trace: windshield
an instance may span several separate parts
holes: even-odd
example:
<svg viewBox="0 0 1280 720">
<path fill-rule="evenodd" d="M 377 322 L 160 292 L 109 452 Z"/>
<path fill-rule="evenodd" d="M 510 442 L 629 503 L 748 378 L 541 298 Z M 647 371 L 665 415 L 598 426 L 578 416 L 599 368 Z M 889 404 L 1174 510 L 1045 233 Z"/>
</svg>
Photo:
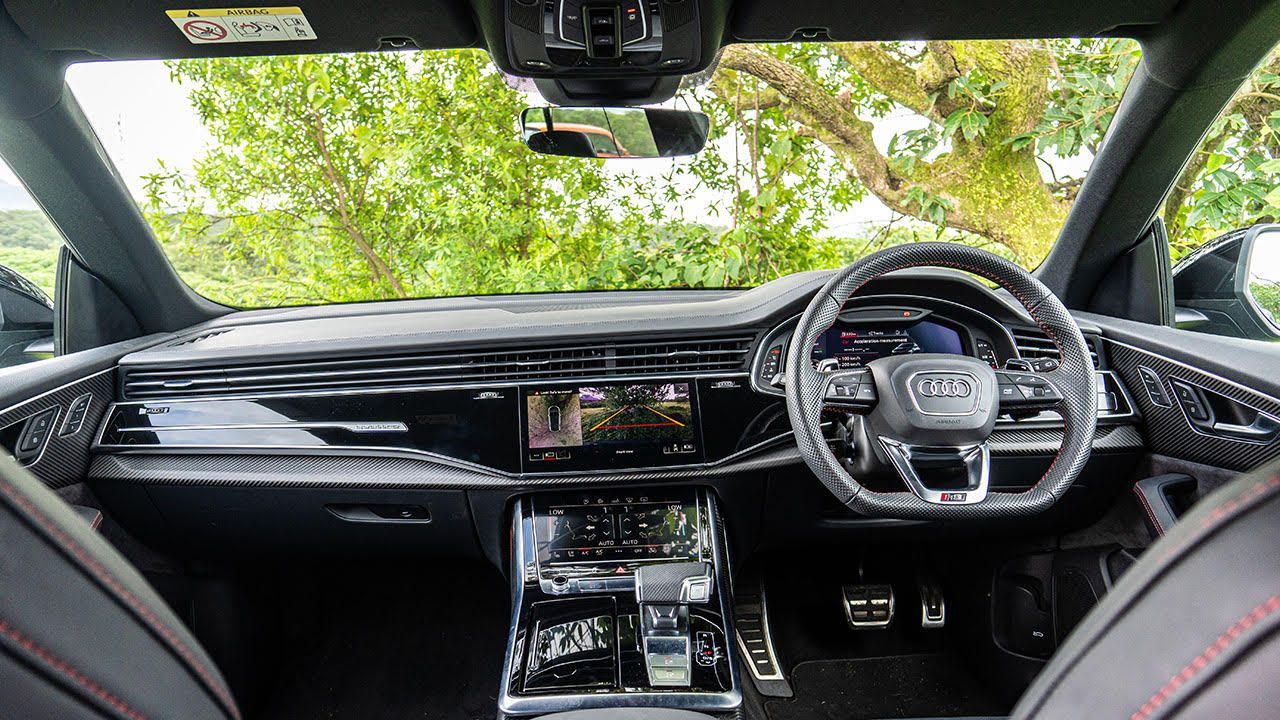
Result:
<svg viewBox="0 0 1280 720">
<path fill-rule="evenodd" d="M 1032 269 L 1053 244 L 1139 56 L 1132 40 L 1105 40 L 731 45 L 702 84 L 684 88 L 669 106 L 708 113 L 711 137 L 701 154 L 675 159 L 583 159 L 537 155 L 524 147 L 514 125 L 523 108 L 542 100 L 503 78 L 483 51 L 471 50 L 80 64 L 69 69 L 68 81 L 180 276 L 199 292 L 226 305 L 256 307 L 422 297 L 554 291 L 754 286 L 796 271 L 836 267 L 887 245 L 940 238 L 982 246 Z"/>
</svg>

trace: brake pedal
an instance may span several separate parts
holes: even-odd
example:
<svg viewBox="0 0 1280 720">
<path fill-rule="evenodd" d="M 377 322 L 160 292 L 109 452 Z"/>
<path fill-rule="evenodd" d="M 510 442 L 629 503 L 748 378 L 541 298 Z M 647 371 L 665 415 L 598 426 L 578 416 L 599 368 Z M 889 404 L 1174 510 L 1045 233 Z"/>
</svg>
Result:
<svg viewBox="0 0 1280 720">
<path fill-rule="evenodd" d="M 853 584 L 842 586 L 843 608 L 849 626 L 856 630 L 884 628 L 890 625 L 894 617 L 895 605 L 893 589 L 891 585 L 883 584 Z"/>
</svg>

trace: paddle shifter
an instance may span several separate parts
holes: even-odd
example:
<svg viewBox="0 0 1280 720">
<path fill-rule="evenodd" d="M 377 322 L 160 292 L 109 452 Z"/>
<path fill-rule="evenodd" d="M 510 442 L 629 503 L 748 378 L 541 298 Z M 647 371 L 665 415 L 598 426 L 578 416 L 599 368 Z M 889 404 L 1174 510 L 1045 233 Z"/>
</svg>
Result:
<svg viewBox="0 0 1280 720">
<path fill-rule="evenodd" d="M 689 622 L 689 604 L 707 604 L 712 596 L 713 585 L 711 565 L 705 562 L 681 562 L 643 565 L 637 568 L 635 576 L 636 596 L 640 611 L 643 651 L 650 682 L 655 687 L 688 687 L 691 680 L 691 642 Z"/>
</svg>

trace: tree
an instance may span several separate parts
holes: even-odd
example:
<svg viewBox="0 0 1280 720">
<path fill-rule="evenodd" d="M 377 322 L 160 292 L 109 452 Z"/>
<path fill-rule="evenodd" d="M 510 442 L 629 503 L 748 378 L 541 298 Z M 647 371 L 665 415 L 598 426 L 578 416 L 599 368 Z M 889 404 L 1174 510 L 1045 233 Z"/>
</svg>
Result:
<svg viewBox="0 0 1280 720">
<path fill-rule="evenodd" d="M 906 43 L 842 43 L 766 46 L 733 45 L 725 49 L 712 85 L 715 95 L 751 124 L 770 114 L 772 122 L 790 127 L 796 137 L 816 138 L 829 150 L 845 173 L 896 213 L 982 236 L 1002 245 L 1024 264 L 1035 265 L 1047 252 L 1062 225 L 1080 178 L 1044 178 L 1045 155 L 1052 153 L 1067 157 L 1097 146 L 1137 59 L 1136 45 L 1127 41 L 993 41 Z M 873 136 L 874 120 L 902 108 L 924 121 L 921 127 L 897 133 L 882 152 Z"/>
<path fill-rule="evenodd" d="M 1184 168 L 1166 200 L 1163 215 L 1168 228 L 1176 259 L 1208 240 L 1232 229 L 1280 218 L 1280 185 L 1275 181 L 1280 169 L 1280 70 L 1279 49 L 1271 55 L 1240 89 L 1211 128 L 1201 146 Z"/>
<path fill-rule="evenodd" d="M 213 140 L 191 178 L 164 167 L 148 179 L 146 209 L 166 240 L 191 254 L 221 248 L 229 265 L 253 264 L 281 282 L 279 302 L 317 302 L 480 292 L 519 283 L 535 273 L 572 228 L 605 211 L 593 199 L 602 180 L 599 162 L 543 157 L 526 151 L 511 126 L 523 99 L 504 84 L 483 53 L 457 50 L 434 57 L 391 53 L 220 60 L 180 61 L 169 64 L 174 78 L 190 88 L 190 100 Z M 554 267 L 548 278 L 572 275 L 572 268 Z"/>
</svg>

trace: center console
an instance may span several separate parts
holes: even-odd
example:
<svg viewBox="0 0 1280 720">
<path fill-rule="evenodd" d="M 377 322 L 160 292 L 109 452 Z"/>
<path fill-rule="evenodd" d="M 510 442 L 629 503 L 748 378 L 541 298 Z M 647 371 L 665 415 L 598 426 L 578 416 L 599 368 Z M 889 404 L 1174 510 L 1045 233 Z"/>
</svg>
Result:
<svg viewBox="0 0 1280 720">
<path fill-rule="evenodd" d="M 506 715 L 532 715 L 577 709 L 631 706 L 678 708 L 705 711 L 733 710 L 742 704 L 730 612 L 732 592 L 722 529 L 712 493 L 687 486 L 642 489 L 536 494 L 516 501 L 513 517 L 513 615 L 501 687 L 500 709 Z"/>
</svg>

